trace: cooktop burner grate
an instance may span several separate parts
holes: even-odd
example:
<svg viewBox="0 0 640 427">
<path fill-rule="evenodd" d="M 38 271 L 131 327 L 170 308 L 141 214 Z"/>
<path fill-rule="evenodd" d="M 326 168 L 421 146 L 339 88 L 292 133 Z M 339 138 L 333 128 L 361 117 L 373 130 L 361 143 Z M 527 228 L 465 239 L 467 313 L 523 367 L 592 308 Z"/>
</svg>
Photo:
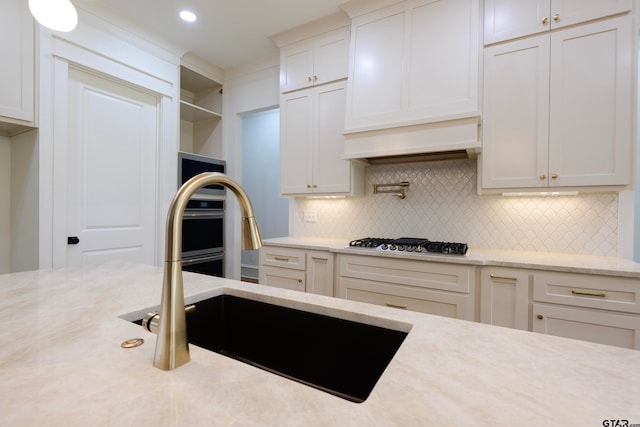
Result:
<svg viewBox="0 0 640 427">
<path fill-rule="evenodd" d="M 394 239 L 386 238 L 368 237 L 354 240 L 349 243 L 349 247 L 369 248 L 383 251 L 417 253 L 435 253 L 457 255 L 465 255 L 469 249 L 467 243 L 447 242 L 443 242 L 431 241 L 425 238 L 413 238 L 403 237 Z"/>
</svg>

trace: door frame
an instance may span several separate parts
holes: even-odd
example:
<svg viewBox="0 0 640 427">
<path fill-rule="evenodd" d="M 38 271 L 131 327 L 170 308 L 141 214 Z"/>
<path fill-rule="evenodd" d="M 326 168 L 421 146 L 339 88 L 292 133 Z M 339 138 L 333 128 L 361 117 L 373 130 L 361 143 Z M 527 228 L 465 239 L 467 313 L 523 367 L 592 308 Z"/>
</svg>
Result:
<svg viewBox="0 0 640 427">
<path fill-rule="evenodd" d="M 156 146 L 156 199 L 154 226 L 157 245 L 154 252 L 155 265 L 163 263 L 163 244 L 165 234 L 163 218 L 177 187 L 177 158 L 179 135 L 178 121 L 179 79 L 179 57 L 174 57 L 169 60 L 159 58 L 91 27 L 85 27 L 70 33 L 72 40 L 66 40 L 44 30 L 40 40 L 40 125 L 39 143 L 40 149 L 39 206 L 39 268 L 63 267 L 67 265 L 67 227 L 66 222 L 67 200 L 67 154 L 69 69 L 73 67 L 147 91 L 158 98 L 158 124 Z M 85 40 L 98 46 L 83 46 Z"/>
</svg>

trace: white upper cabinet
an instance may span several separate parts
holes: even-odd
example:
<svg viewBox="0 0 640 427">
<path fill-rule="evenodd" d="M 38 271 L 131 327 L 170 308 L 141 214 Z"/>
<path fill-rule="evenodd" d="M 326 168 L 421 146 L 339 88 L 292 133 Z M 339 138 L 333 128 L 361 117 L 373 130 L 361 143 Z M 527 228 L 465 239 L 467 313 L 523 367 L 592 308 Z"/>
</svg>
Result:
<svg viewBox="0 0 640 427">
<path fill-rule="evenodd" d="M 348 74 L 348 56 L 350 32 L 349 27 L 328 32 L 322 35 L 290 44 L 282 47 L 280 55 L 281 60 L 280 87 L 282 93 L 330 82 L 346 78 Z"/>
<path fill-rule="evenodd" d="M 2 5 L 2 13 L 0 13 L 0 56 L 4 64 L 0 69 L 0 132 L 13 132 L 24 126 L 32 126 L 35 118 L 34 113 L 34 22 L 28 9 L 28 1 L 14 0 L 5 0 Z"/>
<path fill-rule="evenodd" d="M 484 67 L 483 148 L 481 162 L 482 189 L 542 188 L 553 187 L 571 188 L 624 186 L 630 184 L 633 129 L 634 73 L 633 27 L 631 16 L 622 16 L 568 28 L 485 48 Z"/>
<path fill-rule="evenodd" d="M 343 135 L 346 84 L 345 80 L 282 95 L 280 104 L 281 114 L 281 194 L 288 195 L 328 194 L 347 195 L 362 195 L 364 191 L 364 176 L 363 167 L 342 158 L 344 140 Z"/>
<path fill-rule="evenodd" d="M 346 132 L 355 132 L 418 124 L 478 115 L 479 0 L 409 0 L 354 17 L 352 23 L 348 95 L 347 93 Z"/>
<path fill-rule="evenodd" d="M 547 30 L 580 23 L 629 11 L 632 7 L 632 0 L 485 0 L 484 44 L 489 44 L 543 32 Z"/>
</svg>

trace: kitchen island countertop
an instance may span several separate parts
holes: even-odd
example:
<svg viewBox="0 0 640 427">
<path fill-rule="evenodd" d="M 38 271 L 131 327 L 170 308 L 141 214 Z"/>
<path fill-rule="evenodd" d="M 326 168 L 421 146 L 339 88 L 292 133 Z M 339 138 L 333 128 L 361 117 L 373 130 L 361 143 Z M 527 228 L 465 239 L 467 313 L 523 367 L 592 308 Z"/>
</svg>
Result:
<svg viewBox="0 0 640 427">
<path fill-rule="evenodd" d="M 191 345 L 191 361 L 173 371 L 162 371 L 151 366 L 156 337 L 118 316 L 158 304 L 161 296 L 162 268 L 120 263 L 0 275 L 0 426 L 119 426 L 142 425 L 173 426 L 273 426 L 382 426 L 481 425 L 494 426 L 587 425 L 600 426 L 607 419 L 625 419 L 640 424 L 640 351 L 635 351 L 366 304 L 188 273 L 184 273 L 185 294 L 192 295 L 221 288 L 257 293 L 264 299 L 277 298 L 330 311 L 337 310 L 355 319 L 366 317 L 413 325 L 409 334 L 365 403 L 353 403 Z M 146 343 L 134 349 L 122 349 L 120 343 L 134 337 L 143 337 Z"/>
<path fill-rule="evenodd" d="M 336 253 L 345 254 L 375 256 L 422 260 L 432 262 L 439 262 L 485 266 L 494 266 L 578 273 L 610 275 L 624 277 L 640 278 L 640 264 L 621 257 L 598 256 L 579 254 L 528 251 L 482 248 L 470 248 L 466 256 L 435 254 L 393 253 L 364 248 L 349 247 L 349 240 L 332 238 L 294 237 L 284 237 L 263 240 L 265 245 L 288 247 L 313 250 L 325 250 Z"/>
</svg>

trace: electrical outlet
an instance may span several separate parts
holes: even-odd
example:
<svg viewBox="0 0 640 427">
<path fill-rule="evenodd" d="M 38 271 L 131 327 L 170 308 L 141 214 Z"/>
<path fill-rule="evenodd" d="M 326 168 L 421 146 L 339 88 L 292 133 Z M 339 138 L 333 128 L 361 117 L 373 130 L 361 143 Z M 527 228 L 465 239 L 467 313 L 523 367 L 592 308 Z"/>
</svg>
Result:
<svg viewBox="0 0 640 427">
<path fill-rule="evenodd" d="M 311 222 L 315 223 L 317 220 L 317 211 L 315 210 L 304 210 L 303 215 L 304 222 Z"/>
</svg>

